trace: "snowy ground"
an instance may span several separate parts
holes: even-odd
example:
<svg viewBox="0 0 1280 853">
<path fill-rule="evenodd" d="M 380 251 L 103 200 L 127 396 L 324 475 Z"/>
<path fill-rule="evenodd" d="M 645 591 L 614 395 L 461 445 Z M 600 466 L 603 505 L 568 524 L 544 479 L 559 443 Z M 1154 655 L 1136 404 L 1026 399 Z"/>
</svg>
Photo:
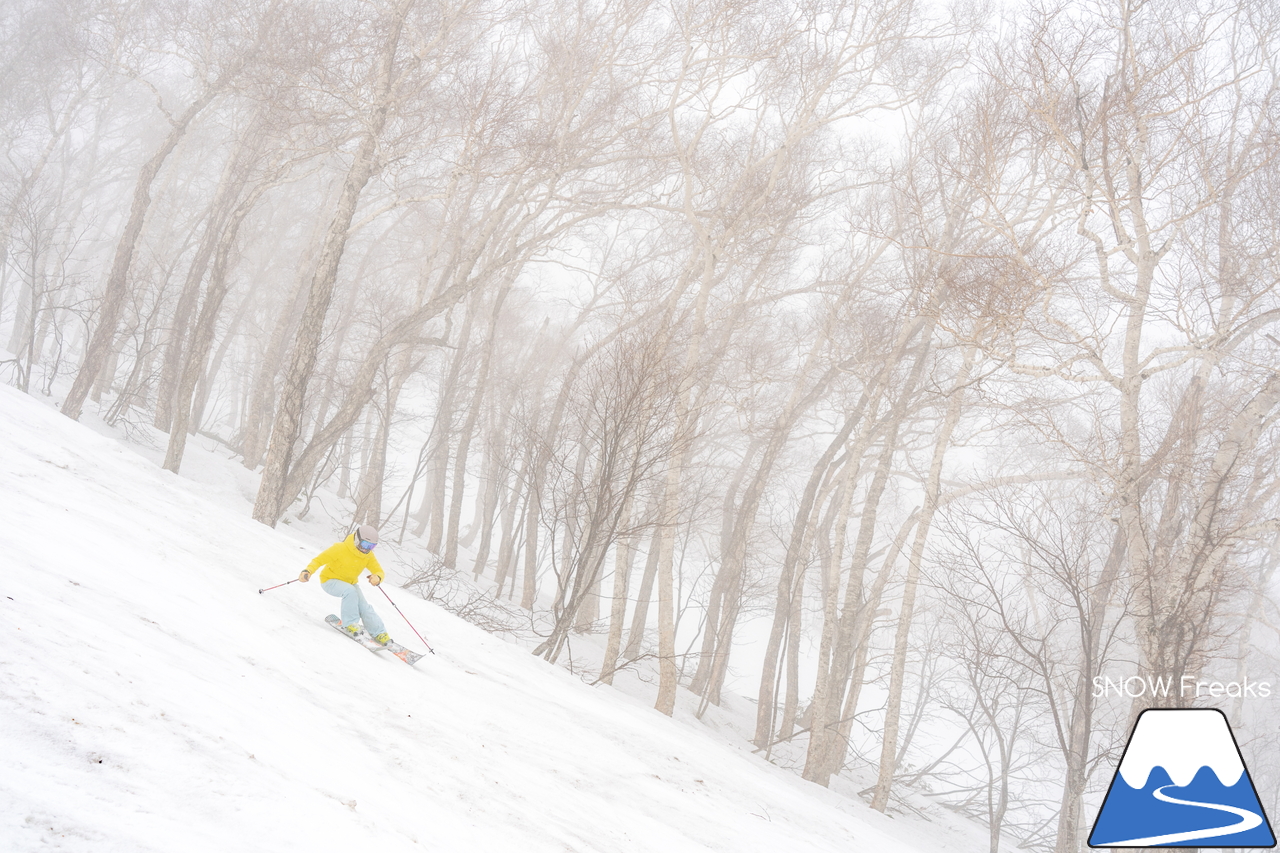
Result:
<svg viewBox="0 0 1280 853">
<path fill-rule="evenodd" d="M 0 607 L 4 628 L 0 664 L 0 851 L 146 851 L 468 851 L 839 851 L 984 850 L 981 828 L 955 821 L 927 825 L 888 818 L 734 747 L 700 724 L 666 718 L 624 691 L 592 686 L 388 583 L 390 595 L 438 651 L 414 668 L 346 641 L 321 621 L 336 603 L 313 582 L 258 595 L 259 588 L 290 579 L 328 540 L 303 527 L 266 528 L 248 518 L 248 471 L 192 449 L 184 465 L 201 476 L 174 476 L 121 442 L 101 435 L 7 386 L 0 386 Z M 420 645 L 380 593 L 366 587 L 395 638 L 420 651 Z"/>
</svg>

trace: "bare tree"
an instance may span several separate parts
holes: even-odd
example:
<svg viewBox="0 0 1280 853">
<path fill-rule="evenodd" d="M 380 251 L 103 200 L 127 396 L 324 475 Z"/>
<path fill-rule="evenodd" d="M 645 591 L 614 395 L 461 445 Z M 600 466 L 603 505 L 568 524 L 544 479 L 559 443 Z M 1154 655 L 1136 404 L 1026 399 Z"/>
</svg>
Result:
<svg viewBox="0 0 1280 853">
<path fill-rule="evenodd" d="M 565 551 L 553 555 L 552 563 L 558 581 L 552 608 L 553 626 L 550 635 L 533 651 L 555 661 L 586 600 L 603 574 L 607 557 L 619 540 L 633 538 L 644 530 L 625 518 L 627 509 L 647 486 L 661 476 L 665 461 L 680 448 L 671 409 L 674 404 L 665 349 L 658 338 L 643 330 L 622 338 L 595 358 L 585 371 L 569 407 L 572 427 L 564 437 L 562 455 L 553 460 L 553 478 L 546 492 L 551 511 L 546 517 L 566 523 Z M 587 458 L 575 449 L 585 450 L 591 459 L 590 467 L 570 461 L 573 456 Z"/>
<path fill-rule="evenodd" d="M 300 428 L 305 395 L 315 363 L 320 340 L 349 231 L 363 189 L 378 167 L 377 149 L 382 135 L 395 106 L 397 74 L 396 68 L 401 36 L 414 0 L 401 0 L 373 26 L 366 46 L 371 99 L 364 116 L 357 143 L 336 207 L 323 243 L 294 345 L 292 358 L 281 391 L 254 514 L 257 520 L 273 526 L 284 510 L 286 498 L 286 480 Z"/>
<path fill-rule="evenodd" d="M 143 165 L 135 184 L 129 215 L 118 242 L 93 333 L 86 348 L 84 361 L 62 407 L 62 412 L 73 419 L 79 419 L 84 401 L 108 362 L 130 287 L 130 270 L 152 200 L 153 185 L 169 157 L 187 133 L 193 122 L 210 103 L 234 84 L 248 63 L 253 61 L 271 32 L 273 10 L 248 5 L 238 9 L 218 7 L 205 10 L 207 17 L 198 16 L 186 23 L 192 33 L 203 31 L 222 21 L 230 32 L 240 35 L 239 40 L 213 40 L 220 51 L 209 55 L 195 54 L 191 60 L 196 69 L 194 76 L 206 81 L 176 115 L 158 98 L 158 107 L 167 117 L 171 126 L 165 138 Z M 248 26 L 238 26 L 241 15 L 249 18 Z M 209 42 L 193 39 L 193 43 L 209 47 Z"/>
</svg>

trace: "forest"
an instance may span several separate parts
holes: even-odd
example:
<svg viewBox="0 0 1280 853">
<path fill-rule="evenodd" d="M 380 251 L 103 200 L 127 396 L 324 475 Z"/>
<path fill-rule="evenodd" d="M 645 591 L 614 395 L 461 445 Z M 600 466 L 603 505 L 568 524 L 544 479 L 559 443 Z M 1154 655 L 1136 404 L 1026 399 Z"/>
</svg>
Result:
<svg viewBox="0 0 1280 853">
<path fill-rule="evenodd" d="M 854 793 L 882 812 L 905 790 L 921 790 L 990 827 L 990 847 L 1079 852 L 1137 713 L 1149 705 L 1222 707 L 1248 755 L 1280 747 L 1271 697 L 1178 690 L 1185 682 L 1280 683 L 1276 576 L 1280 545 L 1280 6 L 1260 0 L 1022 0 L 1008 5 L 897 0 L 4 0 L 0 15 L 0 381 L 58 403 L 64 415 L 163 438 L 164 468 L 179 474 L 192 435 L 217 441 L 260 478 L 252 517 L 271 527 L 338 500 L 342 517 L 429 548 L 433 583 L 456 574 L 538 631 L 535 654 L 562 663 L 577 637 L 598 634 L 605 657 L 587 680 L 607 684 L 626 667 L 652 666 L 655 708 L 670 716 L 680 689 L 697 695 L 701 714 L 734 686 L 756 704 L 755 748 L 819 786 L 861 767 L 874 784 Z M 1263 805 L 1280 813 L 1280 764 L 1250 765 Z M 1133 677 L 1176 685 L 1157 701 L 1096 688 Z"/>
</svg>

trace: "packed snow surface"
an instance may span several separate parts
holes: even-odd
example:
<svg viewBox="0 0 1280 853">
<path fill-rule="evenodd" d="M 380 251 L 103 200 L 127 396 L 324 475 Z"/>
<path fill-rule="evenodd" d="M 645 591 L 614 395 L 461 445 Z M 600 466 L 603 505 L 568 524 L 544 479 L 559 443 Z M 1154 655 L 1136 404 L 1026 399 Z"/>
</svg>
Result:
<svg viewBox="0 0 1280 853">
<path fill-rule="evenodd" d="M 395 567 L 390 565 L 389 594 L 438 651 L 414 667 L 347 641 L 321 620 L 337 605 L 314 581 L 259 594 L 258 589 L 291 579 L 328 542 L 259 524 L 247 517 L 243 495 L 232 496 L 160 469 L 150 460 L 8 387 L 0 386 L 0 539 L 5 559 L 0 592 L 4 629 L 0 649 L 0 850 L 195 853 L 202 851 L 467 851 L 768 851 L 905 851 L 918 849 L 893 836 L 893 821 L 660 714 L 613 689 L 593 686 L 394 587 Z M 424 651 L 380 592 L 364 586 L 398 641 Z"/>
</svg>

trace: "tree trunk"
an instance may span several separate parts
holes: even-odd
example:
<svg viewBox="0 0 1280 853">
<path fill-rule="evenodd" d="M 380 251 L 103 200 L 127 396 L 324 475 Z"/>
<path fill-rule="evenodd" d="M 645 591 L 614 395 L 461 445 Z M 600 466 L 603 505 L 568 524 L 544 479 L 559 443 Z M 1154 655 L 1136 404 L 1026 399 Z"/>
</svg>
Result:
<svg viewBox="0 0 1280 853">
<path fill-rule="evenodd" d="M 766 749 L 773 740 L 773 726 L 776 710 L 775 684 L 778 676 L 778 661 L 786 628 L 792 608 L 796 570 L 802 549 L 807 543 L 810 516 L 820 485 L 825 478 L 835 456 L 860 418 L 860 409 L 847 416 L 843 427 L 813 467 L 793 523 L 791 536 L 778 580 L 773 623 L 765 653 L 758 696 L 756 728 L 753 741 L 758 749 Z"/>
<path fill-rule="evenodd" d="M 902 604 L 895 636 L 894 652 L 890 672 L 890 684 L 878 779 L 871 804 L 874 809 L 884 812 L 887 807 L 897 763 L 898 738 L 908 642 L 923 555 L 932 520 L 938 505 L 942 464 L 954 429 L 959 419 L 969 377 L 978 356 L 977 347 L 969 347 L 952 392 L 935 447 L 928 475 L 923 505 L 909 559 Z"/>
<path fill-rule="evenodd" d="M 84 359 L 62 408 L 63 414 L 77 421 L 91 389 L 106 369 L 113 353 L 116 333 L 129 293 L 129 275 L 133 259 L 151 202 L 151 190 L 154 182 L 169 155 L 176 147 L 197 115 L 213 100 L 219 90 L 211 86 L 177 118 L 165 140 L 143 167 L 136 182 L 129 216 L 119 240 L 98 315 L 98 321 L 86 347 Z"/>
<path fill-rule="evenodd" d="M 632 545 L 631 519 L 634 496 L 629 494 L 623 509 L 620 528 L 622 532 L 615 549 L 614 560 L 614 574 L 608 638 L 601 669 L 600 679 L 603 683 L 612 684 L 618 661 L 627 608 L 628 588 L 634 553 Z"/>
<path fill-rule="evenodd" d="M 540 513 L 540 496 L 541 484 L 535 480 L 528 485 L 528 499 L 526 505 L 523 584 L 522 588 L 521 607 L 528 611 L 532 611 L 536 600 L 537 586 L 538 557 L 537 548 Z"/>
<path fill-rule="evenodd" d="M 1106 611 L 1111 602 L 1112 592 L 1125 562 L 1126 539 L 1123 527 L 1117 525 L 1109 553 L 1097 585 L 1090 591 L 1087 621 L 1080 632 L 1086 643 L 1081 652 L 1082 668 L 1076 680 L 1066 738 L 1063 747 L 1066 769 L 1055 838 L 1054 853 L 1078 853 L 1082 832 L 1083 800 L 1088 781 L 1093 721 L 1096 702 L 1093 692 L 1093 678 L 1100 670 L 1103 629 Z"/>
<path fill-rule="evenodd" d="M 184 348 L 192 315 L 196 310 L 203 280 L 223 235 L 225 217 L 229 214 L 244 183 L 240 159 L 249 137 L 246 133 L 237 140 L 236 148 L 228 158 L 214 198 L 206 215 L 205 228 L 184 280 L 164 346 L 154 419 L 154 426 L 166 433 L 171 427 L 176 394 L 184 364 Z"/>
<path fill-rule="evenodd" d="M 661 532 L 656 580 L 658 589 L 658 634 L 659 688 L 655 709 L 671 717 L 675 706 L 678 674 L 675 656 L 675 611 L 673 566 L 683 468 L 684 453 L 677 451 L 667 478 L 663 502 L 664 516 L 659 528 Z M 689 413 L 685 411 L 677 414 L 677 422 L 682 424 Z"/>
<path fill-rule="evenodd" d="M 400 35 L 412 0 L 403 0 L 395 12 L 391 34 L 379 58 L 375 101 L 369 117 L 369 126 L 363 135 L 345 179 L 335 214 L 332 218 L 312 281 L 289 368 L 284 380 L 253 515 L 256 520 L 274 527 L 287 506 L 287 483 L 296 443 L 300 434 L 307 387 L 317 358 L 325 321 L 353 217 L 364 187 L 377 169 L 377 146 L 389 115 L 394 66 Z"/>
<path fill-rule="evenodd" d="M 531 445 L 526 448 L 520 472 L 507 493 L 507 504 L 504 510 L 502 522 L 502 535 L 495 574 L 495 583 L 499 594 L 504 586 L 507 575 L 514 572 L 514 562 L 517 552 L 518 530 L 523 527 L 523 515 L 520 511 L 520 505 L 527 493 L 526 476 L 531 465 L 533 449 Z"/>
<path fill-rule="evenodd" d="M 511 488 L 504 489 L 500 483 L 501 469 L 501 455 L 498 448 L 505 444 L 506 411 L 499 416 L 499 424 L 492 433 L 488 446 L 488 462 L 484 476 L 483 491 L 483 504 L 478 519 L 473 523 L 472 532 L 479 530 L 480 538 L 473 567 L 473 575 L 478 580 L 483 573 L 492 547 L 493 532 L 499 509 L 499 500 L 504 491 L 509 493 Z M 514 501 L 514 497 L 509 495 L 508 500 Z"/>
<path fill-rule="evenodd" d="M 736 518 L 741 514 L 736 511 L 735 504 L 742 482 L 759 446 L 759 440 L 751 442 L 726 490 L 723 500 L 720 543 L 721 565 L 716 574 L 709 597 L 706 623 L 697 666 L 689 688 L 705 698 L 700 713 L 705 709 L 707 688 L 710 681 L 721 628 L 721 614 L 722 606 L 727 612 L 725 597 L 734 580 L 732 576 L 740 572 L 740 565 L 731 564 Z M 726 654 L 729 647 L 723 647 Z"/>
<path fill-rule="evenodd" d="M 908 346 L 918 335 L 922 335 L 921 351 L 913 368 L 914 379 L 907 385 L 914 387 L 925 358 L 936 319 L 935 311 L 941 296 L 941 288 L 935 288 L 921 312 L 900 328 L 891 356 L 864 390 L 854 408 L 846 417 L 844 425 L 814 466 L 797 512 L 777 588 L 773 625 L 765 653 L 757 704 L 757 720 L 753 741 L 760 750 L 772 743 L 773 724 L 776 707 L 775 687 L 779 654 L 790 608 L 796 561 L 801 553 L 801 543 L 809 527 L 808 521 L 820 486 L 839 449 L 844 445 L 855 426 L 869 413 L 873 414 L 878 409 L 892 369 L 899 363 Z"/>
<path fill-rule="evenodd" d="M 897 560 L 905 547 L 907 537 L 915 525 L 918 515 L 918 509 L 912 512 L 900 528 L 876 578 L 857 615 L 856 628 L 852 644 L 855 651 L 846 676 L 841 674 L 835 683 L 846 685 L 844 700 L 836 721 L 827 725 L 834 726 L 835 734 L 829 741 L 826 765 L 821 769 L 827 779 L 839 773 L 843 767 L 854 722 L 861 689 L 864 682 L 870 651 L 870 638 L 877 615 L 877 608 L 883 597 L 884 588 L 892 577 Z"/>
<path fill-rule="evenodd" d="M 175 395 L 170 437 L 163 466 L 167 470 L 178 473 L 184 452 L 196 386 L 203 373 L 211 348 L 223 302 L 229 287 L 228 276 L 231 252 L 240 227 L 257 197 L 257 193 L 239 206 L 218 239 L 208 287 L 183 362 L 179 381 Z"/>
<path fill-rule="evenodd" d="M 627 643 L 622 656 L 629 660 L 634 660 L 639 656 L 646 629 L 647 615 L 657 574 L 660 551 L 661 526 L 655 526 L 648 548 L 645 568 L 637 598 Z"/>
<path fill-rule="evenodd" d="M 204 427 L 204 417 L 212 392 L 214 382 L 219 373 L 224 360 L 238 334 L 239 328 L 248 312 L 251 296 L 247 295 L 241 301 L 215 353 L 200 377 L 192 404 L 191 417 L 188 432 L 192 436 Z"/>
<path fill-rule="evenodd" d="M 453 429 L 455 402 L 461 391 L 460 382 L 462 366 L 467 359 L 474 319 L 476 297 L 466 307 L 464 320 L 457 345 L 442 392 L 437 416 L 436 441 L 431 454 L 432 488 L 430 504 L 428 549 L 436 554 L 441 554 L 447 509 L 449 461 L 455 437 Z"/>
<path fill-rule="evenodd" d="M 862 502 L 860 523 L 843 604 L 843 617 L 837 618 L 829 612 L 824 622 L 820 647 L 818 672 L 812 704 L 811 734 L 803 777 L 825 786 L 829 783 L 831 762 L 828 751 L 838 749 L 843 757 L 844 742 L 834 743 L 831 725 L 839 719 L 854 648 L 854 635 L 857 625 L 857 614 L 863 610 L 862 589 L 880 504 L 892 470 L 892 460 L 897 448 L 897 435 L 906 410 L 906 398 L 910 391 L 905 389 L 891 414 L 876 469 Z M 875 432 L 868 423 L 850 449 L 846 465 L 852 478 Z M 830 604 L 833 610 L 840 586 L 839 576 L 843 573 L 837 563 Z M 850 481 L 848 494 L 851 499 L 857 482 Z M 840 546 L 837 560 L 844 550 Z"/>
<path fill-rule="evenodd" d="M 368 460 L 362 472 L 354 518 L 355 522 L 381 527 L 384 522 L 382 518 L 382 497 L 386 471 L 387 453 L 392 423 L 400 392 L 412 371 L 412 363 L 407 354 L 401 357 L 391 376 L 387 377 L 386 395 L 382 406 L 378 410 L 379 427 L 373 441 Z"/>
<path fill-rule="evenodd" d="M 495 339 L 497 322 L 510 285 L 507 281 L 495 297 L 495 303 L 491 312 L 486 337 L 485 348 L 468 411 L 459 438 L 456 454 L 444 559 L 445 565 L 452 569 L 456 567 L 459 538 L 460 517 L 464 498 L 465 472 L 472 438 L 477 425 L 486 393 L 493 353 L 496 345 Z"/>
<path fill-rule="evenodd" d="M 261 362 L 258 367 L 250 396 L 241 443 L 244 467 L 254 471 L 262 463 L 269 437 L 268 423 L 274 420 L 276 378 L 287 354 L 293 330 L 300 317 L 307 293 L 308 276 L 300 273 L 294 280 L 294 285 L 278 316 Z"/>
</svg>

